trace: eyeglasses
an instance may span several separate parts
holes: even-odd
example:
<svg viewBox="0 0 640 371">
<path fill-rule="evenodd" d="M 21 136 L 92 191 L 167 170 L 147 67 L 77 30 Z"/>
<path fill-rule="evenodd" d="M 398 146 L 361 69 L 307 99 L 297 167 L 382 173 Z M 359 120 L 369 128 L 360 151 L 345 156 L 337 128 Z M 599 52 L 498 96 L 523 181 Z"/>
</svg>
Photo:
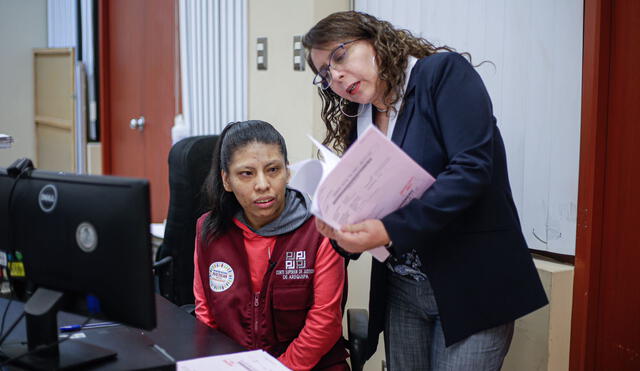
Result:
<svg viewBox="0 0 640 371">
<path fill-rule="evenodd" d="M 348 51 L 345 46 L 356 41 L 358 41 L 361 39 L 357 39 L 342 43 L 332 50 L 329 57 L 329 61 L 328 65 L 322 67 L 318 71 L 313 80 L 313 84 L 324 90 L 328 89 L 331 85 L 332 79 L 332 75 L 330 69 L 336 66 L 341 66 L 345 64 L 348 56 Z"/>
</svg>

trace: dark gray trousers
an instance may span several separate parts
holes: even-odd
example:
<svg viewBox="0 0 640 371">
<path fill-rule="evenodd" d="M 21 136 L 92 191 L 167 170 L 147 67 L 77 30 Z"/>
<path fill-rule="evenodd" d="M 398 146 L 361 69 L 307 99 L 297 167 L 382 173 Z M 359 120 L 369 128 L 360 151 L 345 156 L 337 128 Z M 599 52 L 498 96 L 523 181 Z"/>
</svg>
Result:
<svg viewBox="0 0 640 371">
<path fill-rule="evenodd" d="M 390 272 L 388 276 L 388 287 L 387 320 L 385 328 L 385 348 L 388 371 L 430 370 L 447 371 L 469 370 L 474 371 L 494 370 L 499 371 L 509 348 L 513 334 L 514 322 L 479 332 L 446 348 L 438 309 L 429 280 L 418 282 L 412 279 Z M 468 308 L 471 312 L 474 308 Z"/>
</svg>

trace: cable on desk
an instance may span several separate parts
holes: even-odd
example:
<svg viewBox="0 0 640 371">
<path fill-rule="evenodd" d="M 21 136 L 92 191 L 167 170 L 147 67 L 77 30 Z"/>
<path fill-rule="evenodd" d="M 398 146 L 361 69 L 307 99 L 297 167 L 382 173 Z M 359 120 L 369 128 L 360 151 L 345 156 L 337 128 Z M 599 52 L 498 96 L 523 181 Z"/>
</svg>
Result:
<svg viewBox="0 0 640 371">
<path fill-rule="evenodd" d="M 2 345 L 4 341 L 8 336 L 15 328 L 20 321 L 25 316 L 25 312 L 23 311 L 20 315 L 12 324 L 6 332 L 7 333 L 2 334 L 2 336 L 0 339 L 0 345 Z M 4 326 L 4 314 L 3 316 L 3 328 Z M 6 310 L 5 313 L 6 315 Z"/>
<path fill-rule="evenodd" d="M 13 299 L 14 298 L 10 297 L 8 302 L 3 313 L 2 318 L 0 329 L 0 336 L 2 336 L 2 338 L 0 341 L 0 346 L 8 334 L 9 332 L 8 330 L 6 334 L 4 332 L 5 321 L 8 313 L 10 305 L 11 306 Z M 10 282 L 9 285 L 11 286 Z M 24 311 L 23 314 L 24 316 Z"/>
</svg>

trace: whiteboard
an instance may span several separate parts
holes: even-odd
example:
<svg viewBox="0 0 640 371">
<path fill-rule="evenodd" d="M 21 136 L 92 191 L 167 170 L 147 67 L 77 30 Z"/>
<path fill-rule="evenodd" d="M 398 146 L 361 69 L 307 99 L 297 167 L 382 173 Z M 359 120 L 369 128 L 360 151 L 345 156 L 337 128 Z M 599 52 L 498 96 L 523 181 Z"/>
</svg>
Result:
<svg viewBox="0 0 640 371">
<path fill-rule="evenodd" d="M 511 186 L 529 248 L 575 256 L 579 157 L 583 17 L 583 2 L 575 0 L 397 0 L 355 0 L 355 8 L 391 22 L 397 27 L 405 28 L 437 45 L 448 45 L 461 52 L 470 52 L 474 65 L 487 59 L 496 65 L 484 64 L 477 68 L 491 96 L 496 117 L 505 142 Z"/>
</svg>

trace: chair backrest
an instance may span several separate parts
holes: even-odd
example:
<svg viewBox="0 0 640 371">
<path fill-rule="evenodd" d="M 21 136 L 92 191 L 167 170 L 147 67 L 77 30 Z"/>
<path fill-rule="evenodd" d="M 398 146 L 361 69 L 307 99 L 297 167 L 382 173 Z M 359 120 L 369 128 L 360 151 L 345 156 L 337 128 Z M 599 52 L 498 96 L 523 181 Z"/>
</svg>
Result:
<svg viewBox="0 0 640 371">
<path fill-rule="evenodd" d="M 169 174 L 170 200 L 163 242 L 156 255 L 156 261 L 168 256 L 173 258 L 172 264 L 158 272 L 160 293 L 169 300 L 178 305 L 193 303 L 193 260 L 196 224 L 197 219 L 205 210 L 204 198 L 201 190 L 205 179 L 211 168 L 212 156 L 218 135 L 187 137 L 174 145 L 169 154 Z"/>
</svg>

